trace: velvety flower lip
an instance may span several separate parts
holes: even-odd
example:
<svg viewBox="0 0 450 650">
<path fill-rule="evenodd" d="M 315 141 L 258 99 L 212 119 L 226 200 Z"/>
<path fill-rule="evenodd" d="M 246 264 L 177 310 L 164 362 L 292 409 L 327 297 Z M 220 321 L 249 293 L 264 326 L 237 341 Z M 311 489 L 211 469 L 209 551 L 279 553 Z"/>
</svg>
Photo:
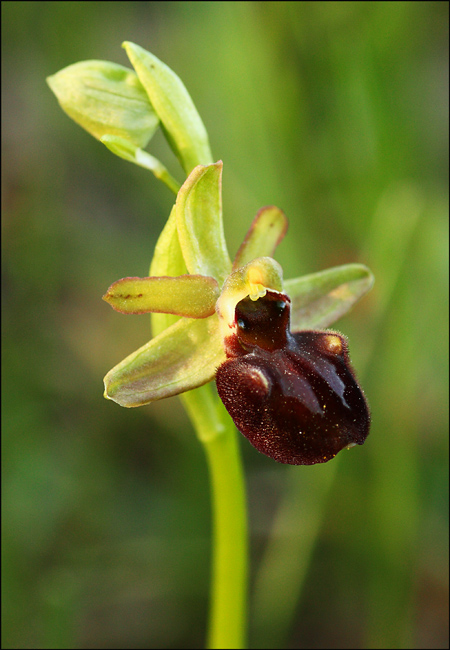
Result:
<svg viewBox="0 0 450 650">
<path fill-rule="evenodd" d="M 341 450 L 364 442 L 369 432 L 370 416 L 364 395 L 356 380 L 350 361 L 346 339 L 337 332 L 306 330 L 296 333 L 290 331 L 290 298 L 275 291 L 268 291 L 254 302 L 248 296 L 238 303 L 235 310 L 235 332 L 227 340 L 227 360 L 217 369 L 216 382 L 219 395 L 237 427 L 256 449 L 280 463 L 299 465 L 310 465 L 329 461 Z"/>
<path fill-rule="evenodd" d="M 179 191 L 176 203 L 156 248 L 150 276 L 146 278 L 126 278 L 113 283 L 104 297 L 114 308 L 125 313 L 154 312 L 153 318 L 170 319 L 151 340 L 112 369 L 105 377 L 105 397 L 127 407 L 139 406 L 193 389 L 213 380 L 230 355 L 230 350 L 243 349 L 236 337 L 239 329 L 235 309 L 246 299 L 255 305 L 263 305 L 266 295 L 276 295 L 290 303 L 290 330 L 294 335 L 300 331 L 327 327 L 350 309 L 357 300 L 369 290 L 373 282 L 372 274 L 364 265 L 349 264 L 284 282 L 281 266 L 271 257 L 287 230 L 287 220 L 283 212 L 274 206 L 263 207 L 256 215 L 232 264 L 229 257 L 223 233 L 221 191 L 222 165 L 220 161 L 214 164 L 195 167 Z M 332 339 L 345 357 L 346 341 L 337 334 Z M 262 379 L 262 370 L 252 369 L 253 375 Z M 320 347 L 326 339 L 319 337 L 314 345 Z"/>
</svg>

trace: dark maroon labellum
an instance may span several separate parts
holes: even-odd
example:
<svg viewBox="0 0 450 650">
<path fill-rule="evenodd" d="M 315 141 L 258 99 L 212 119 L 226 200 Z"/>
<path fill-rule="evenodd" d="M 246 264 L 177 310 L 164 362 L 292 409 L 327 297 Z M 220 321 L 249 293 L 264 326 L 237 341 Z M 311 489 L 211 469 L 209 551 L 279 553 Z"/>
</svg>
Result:
<svg viewBox="0 0 450 650">
<path fill-rule="evenodd" d="M 219 368 L 216 375 L 218 393 L 238 429 L 256 449 L 279 462 L 298 465 L 310 465 L 329 461 L 343 448 L 356 444 L 363 444 L 369 432 L 370 419 L 368 407 L 363 393 L 356 380 L 349 358 L 346 339 L 341 335 L 331 331 L 312 331 L 290 332 L 290 300 L 286 295 L 268 291 L 266 296 L 255 301 L 246 298 L 238 303 L 235 310 L 236 332 L 225 341 L 228 359 Z"/>
</svg>

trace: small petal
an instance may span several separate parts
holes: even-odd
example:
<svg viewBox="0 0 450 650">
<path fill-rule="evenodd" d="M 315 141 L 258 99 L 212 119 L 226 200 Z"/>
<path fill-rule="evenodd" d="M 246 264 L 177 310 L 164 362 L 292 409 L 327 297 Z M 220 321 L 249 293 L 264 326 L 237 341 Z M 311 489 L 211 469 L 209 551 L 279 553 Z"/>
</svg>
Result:
<svg viewBox="0 0 450 650">
<path fill-rule="evenodd" d="M 274 206 L 267 206 L 260 209 L 254 219 L 236 255 L 233 265 L 233 271 L 254 259 L 260 257 L 273 257 L 276 248 L 285 236 L 288 226 L 288 222 L 284 213 L 278 208 Z"/>
<path fill-rule="evenodd" d="M 215 277 L 221 284 L 230 271 L 231 263 L 227 249 L 223 230 L 221 188 L 222 169 L 223 163 L 220 161 L 214 164 L 206 166 L 200 165 L 193 170 L 179 191 L 176 203 L 178 233 L 183 256 L 189 273 L 205 275 Z"/>
<path fill-rule="evenodd" d="M 169 144 L 188 175 L 197 164 L 207 165 L 212 162 L 212 158 L 206 130 L 191 98 L 180 78 L 166 65 L 153 55 L 141 47 L 131 42 L 124 42 L 123 46 L 163 125 Z"/>
<path fill-rule="evenodd" d="M 104 61 L 91 60 L 77 63 L 63 69 L 54 75 L 47 78 L 47 82 L 57 98 L 62 108 L 73 120 L 98 139 L 107 134 L 119 136 L 128 140 L 138 147 L 145 147 L 159 125 L 159 120 L 135 72 L 120 65 Z"/>
<path fill-rule="evenodd" d="M 291 327 L 294 332 L 304 329 L 327 327 L 346 314 L 361 297 L 370 290 L 373 285 L 374 279 L 369 269 L 363 265 L 357 264 L 348 264 L 298 278 L 285 281 L 284 290 L 291 299 Z"/>
<path fill-rule="evenodd" d="M 199 387 L 213 379 L 216 369 L 225 359 L 216 315 L 205 319 L 193 320 L 181 319 L 145 345 L 130 355 L 110 371 L 105 377 L 105 397 L 112 400 L 125 407 L 136 407 Z"/>
<path fill-rule="evenodd" d="M 127 314 L 141 314 L 154 312 L 174 314 L 194 318 L 205 318 L 214 314 L 216 301 L 220 293 L 217 281 L 211 277 L 196 275 L 183 275 L 176 277 L 150 277 L 144 278 L 130 277 L 119 280 L 112 284 L 103 298 L 107 302 L 117 311 Z"/>
</svg>

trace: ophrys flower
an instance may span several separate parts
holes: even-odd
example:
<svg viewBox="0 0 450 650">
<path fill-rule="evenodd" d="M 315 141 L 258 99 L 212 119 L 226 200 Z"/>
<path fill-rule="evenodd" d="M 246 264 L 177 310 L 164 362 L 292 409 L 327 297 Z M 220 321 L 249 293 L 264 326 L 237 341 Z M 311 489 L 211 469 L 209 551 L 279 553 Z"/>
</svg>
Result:
<svg viewBox="0 0 450 650">
<path fill-rule="evenodd" d="M 287 232 L 287 220 L 283 212 L 274 206 L 263 207 L 256 215 L 232 265 L 223 234 L 221 191 L 222 166 L 220 162 L 193 169 L 177 195 L 177 200 L 157 245 L 149 278 L 125 278 L 112 284 L 103 298 L 121 313 L 153 313 L 155 337 L 116 366 L 105 376 L 105 396 L 126 407 L 139 406 L 196 388 L 216 378 L 219 395 L 238 428 L 258 450 L 280 462 L 294 464 L 311 464 L 329 461 L 342 448 L 364 443 L 369 431 L 369 414 L 367 404 L 350 364 L 346 339 L 337 332 L 322 330 L 347 312 L 373 284 L 372 273 L 362 265 L 350 264 L 284 282 L 281 267 L 273 258 L 276 247 Z"/>
</svg>

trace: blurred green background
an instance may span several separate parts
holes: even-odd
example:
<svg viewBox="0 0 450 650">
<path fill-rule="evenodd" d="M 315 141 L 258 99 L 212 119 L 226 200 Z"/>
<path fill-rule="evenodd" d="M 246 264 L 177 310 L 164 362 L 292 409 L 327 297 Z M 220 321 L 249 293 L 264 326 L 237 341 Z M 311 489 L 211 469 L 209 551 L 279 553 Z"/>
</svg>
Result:
<svg viewBox="0 0 450 650">
<path fill-rule="evenodd" d="M 149 338 L 148 317 L 121 317 L 100 300 L 108 285 L 122 276 L 146 276 L 154 245 L 174 202 L 170 191 L 147 172 L 115 157 L 62 113 L 44 78 L 79 59 L 103 59 L 130 65 L 120 43 L 128 39 L 155 53 L 184 79 L 208 130 L 214 157 L 224 160 L 224 215 L 230 252 L 233 256 L 257 210 L 268 203 L 280 206 L 290 219 L 290 232 L 276 254 L 288 278 L 348 262 L 365 262 L 376 275 L 376 286 L 337 327 L 349 337 L 351 356 L 371 406 L 374 423 L 367 443 L 325 465 L 305 468 L 278 465 L 241 440 L 247 478 L 251 534 L 250 648 L 345 648 L 448 648 L 448 399 L 448 2 L 6 2 L 2 4 L 3 228 L 3 648 L 198 648 L 204 645 L 208 603 L 210 548 L 209 484 L 204 454 L 177 399 L 126 411 L 102 398 L 104 373 Z M 184 174 L 159 133 L 148 147 L 181 182 Z"/>
</svg>

